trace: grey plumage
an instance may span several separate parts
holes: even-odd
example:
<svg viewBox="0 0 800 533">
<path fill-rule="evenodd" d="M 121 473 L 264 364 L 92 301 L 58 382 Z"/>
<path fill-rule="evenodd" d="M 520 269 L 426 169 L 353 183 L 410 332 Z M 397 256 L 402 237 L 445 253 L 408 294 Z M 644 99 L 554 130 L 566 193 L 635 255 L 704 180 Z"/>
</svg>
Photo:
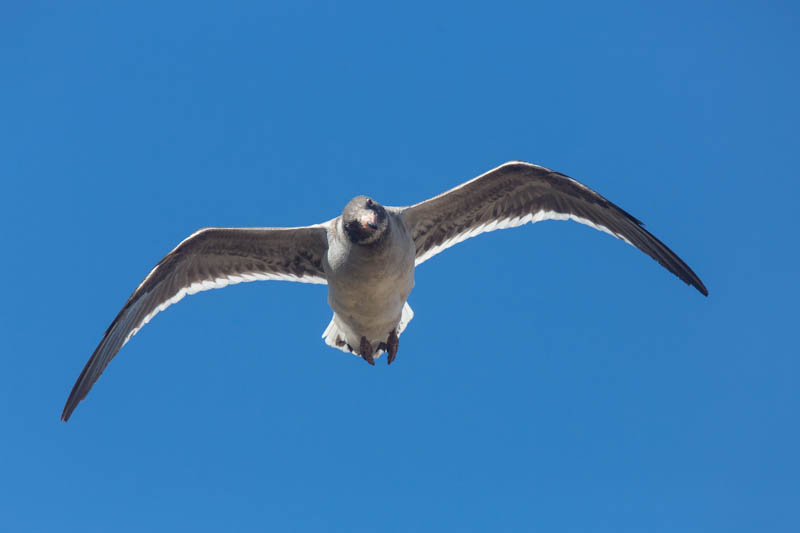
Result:
<svg viewBox="0 0 800 533">
<path fill-rule="evenodd" d="M 402 213 L 403 220 L 410 231 L 417 248 L 417 264 L 421 263 L 452 244 L 486 231 L 511 227 L 541 220 L 569 218 L 590 225 L 624 240 L 640 249 L 682 280 L 707 296 L 707 290 L 696 274 L 672 251 L 644 228 L 642 222 L 579 182 L 563 174 L 532 164 L 521 162 L 509 162 L 440 195 L 404 209 Z"/>
<path fill-rule="evenodd" d="M 130 297 L 109 327 L 75 383 L 62 414 L 62 419 L 66 421 L 76 406 L 86 395 L 111 360 L 127 341 L 158 312 L 189 294 L 212 288 L 219 288 L 238 282 L 273 279 L 326 284 L 322 262 L 327 246 L 326 230 L 320 226 L 300 228 L 205 228 L 194 233 L 163 258 L 158 263 Z"/>
<path fill-rule="evenodd" d="M 389 348 L 414 315 L 406 301 L 414 283 L 413 268 L 449 246 L 481 233 L 549 219 L 573 219 L 631 243 L 706 296 L 708 292 L 699 277 L 663 243 L 643 228 L 641 222 L 587 187 L 558 172 L 524 162 L 510 162 L 438 196 L 409 207 L 384 207 L 368 197 L 356 197 L 346 206 L 343 215 L 322 224 L 297 228 L 208 228 L 195 232 L 164 257 L 133 293 L 108 329 L 78 378 L 62 412 L 62 420 L 67 421 L 78 403 L 85 397 L 112 358 L 133 335 L 157 313 L 186 295 L 243 281 L 279 279 L 329 285 L 329 303 L 335 314 L 324 334 L 327 344 L 372 359 L 372 351 L 360 353 L 359 340 L 375 347 L 375 358 Z"/>
</svg>

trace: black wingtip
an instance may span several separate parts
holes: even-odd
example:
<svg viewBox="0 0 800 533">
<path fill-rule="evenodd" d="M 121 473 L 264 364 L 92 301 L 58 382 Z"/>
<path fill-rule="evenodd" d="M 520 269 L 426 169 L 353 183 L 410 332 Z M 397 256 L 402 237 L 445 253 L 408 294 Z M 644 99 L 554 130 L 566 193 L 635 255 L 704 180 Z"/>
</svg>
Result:
<svg viewBox="0 0 800 533">
<path fill-rule="evenodd" d="M 662 263 L 667 269 L 676 274 L 681 279 L 689 285 L 693 287 L 704 296 L 708 297 L 709 293 L 708 290 L 697 274 L 673 253 L 674 257 L 678 259 L 680 268 L 681 269 L 676 270 Z"/>
<path fill-rule="evenodd" d="M 82 385 L 88 369 L 94 359 L 94 353 L 91 359 L 89 360 L 76 381 L 69 395 L 62 412 L 61 417 L 61 421 L 66 422 L 68 421 L 76 407 L 86 396 L 91 386 L 87 389 L 83 389 Z"/>
<path fill-rule="evenodd" d="M 75 402 L 73 403 L 73 399 L 71 395 L 64 407 L 59 421 L 67 422 L 71 416 L 75 408 L 79 402 Z"/>
<path fill-rule="evenodd" d="M 703 283 L 698 280 L 698 282 L 694 285 L 697 290 L 703 295 L 707 298 L 709 296 L 709 292 Z"/>
</svg>

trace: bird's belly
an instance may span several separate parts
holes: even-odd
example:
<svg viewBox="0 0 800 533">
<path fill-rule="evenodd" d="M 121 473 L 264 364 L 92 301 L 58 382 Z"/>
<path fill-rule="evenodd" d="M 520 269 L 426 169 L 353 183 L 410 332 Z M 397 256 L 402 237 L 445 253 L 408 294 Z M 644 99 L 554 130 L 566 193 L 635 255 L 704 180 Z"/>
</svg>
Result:
<svg viewBox="0 0 800 533">
<path fill-rule="evenodd" d="M 365 336 L 370 340 L 381 339 L 389 334 L 399 323 L 403 307 L 414 284 L 412 267 L 406 274 L 394 273 L 395 275 L 385 272 L 380 276 L 354 276 L 349 278 L 347 283 L 333 284 L 329 286 L 329 303 L 340 321 L 344 322 L 349 330 L 358 336 Z"/>
<path fill-rule="evenodd" d="M 335 314 L 335 318 L 348 334 L 347 343 L 359 342 L 362 335 L 371 342 L 378 341 L 383 342 L 400 321 L 404 305 L 414 285 L 414 247 L 409 238 L 408 246 L 387 247 L 386 253 L 364 256 L 352 255 L 352 261 L 338 264 L 336 274 L 328 277 L 329 293 L 328 301 Z"/>
</svg>

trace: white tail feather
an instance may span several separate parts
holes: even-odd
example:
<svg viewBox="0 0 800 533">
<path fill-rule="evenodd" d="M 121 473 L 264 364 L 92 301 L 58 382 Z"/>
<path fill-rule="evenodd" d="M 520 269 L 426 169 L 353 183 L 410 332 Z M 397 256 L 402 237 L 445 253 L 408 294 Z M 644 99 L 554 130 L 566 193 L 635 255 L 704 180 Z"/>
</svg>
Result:
<svg viewBox="0 0 800 533">
<path fill-rule="evenodd" d="M 323 333 L 322 336 L 326 344 L 347 353 L 352 353 L 346 342 L 349 333 L 342 328 L 341 329 L 334 316 Z M 397 326 L 397 334 L 400 336 L 414 316 L 414 312 L 406 301 L 403 308 L 399 324 Z M 385 351 L 383 350 L 376 350 L 374 357 L 377 358 Z M 377 339 L 370 340 L 377 346 L 378 343 L 386 341 L 385 339 L 375 340 Z M 337 344 L 338 339 L 345 340 L 345 343 L 339 346 Z M 355 334 L 351 334 L 350 337 L 355 337 Z"/>
</svg>

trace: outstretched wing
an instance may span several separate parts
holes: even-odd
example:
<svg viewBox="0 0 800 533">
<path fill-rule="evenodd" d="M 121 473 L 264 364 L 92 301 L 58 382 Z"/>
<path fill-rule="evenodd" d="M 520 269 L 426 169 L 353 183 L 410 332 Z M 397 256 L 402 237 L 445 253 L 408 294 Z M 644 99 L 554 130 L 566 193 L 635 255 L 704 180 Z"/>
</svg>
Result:
<svg viewBox="0 0 800 533">
<path fill-rule="evenodd" d="M 686 283 L 693 286 L 704 295 L 708 294 L 706 287 L 692 269 L 664 244 L 645 229 L 640 221 L 579 182 L 567 176 L 543 167 L 523 162 L 508 162 L 443 194 L 409 207 L 401 208 L 400 213 L 416 245 L 416 265 L 420 264 L 446 248 L 481 233 L 547 220 L 573 220 L 610 234 L 635 246 L 655 260 Z"/>
<path fill-rule="evenodd" d="M 242 282 L 273 279 L 325 284 L 326 278 L 321 261 L 327 249 L 327 233 L 324 225 L 299 228 L 205 228 L 194 233 L 163 258 L 158 263 L 133 293 L 109 327 L 74 385 L 61 416 L 62 420 L 67 421 L 78 403 L 84 399 L 107 365 L 130 338 L 159 312 L 182 299 L 185 295 Z"/>
</svg>

